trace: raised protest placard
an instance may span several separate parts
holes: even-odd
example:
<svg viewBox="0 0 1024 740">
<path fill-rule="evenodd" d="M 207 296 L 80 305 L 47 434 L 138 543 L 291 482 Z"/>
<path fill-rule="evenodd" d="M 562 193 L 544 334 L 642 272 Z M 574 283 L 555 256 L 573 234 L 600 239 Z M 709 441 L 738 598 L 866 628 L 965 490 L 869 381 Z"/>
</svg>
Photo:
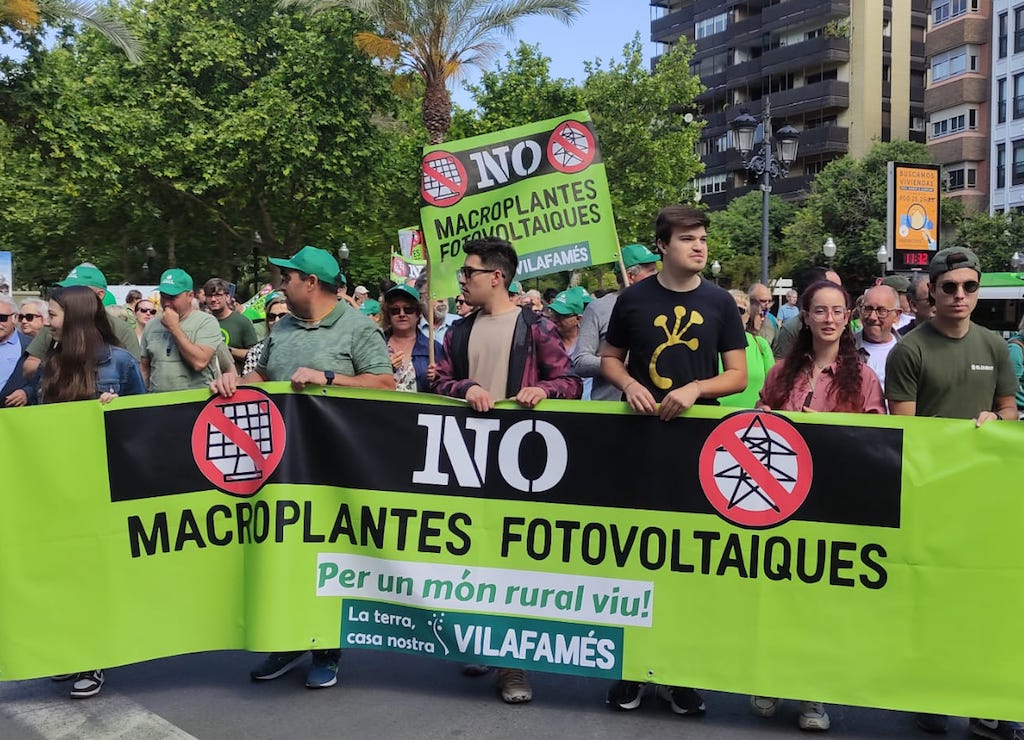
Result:
<svg viewBox="0 0 1024 740">
<path fill-rule="evenodd" d="M 456 272 L 464 261 L 463 245 L 470 240 L 492 235 L 511 241 L 520 259 L 517 280 L 616 261 L 617 239 L 605 171 L 596 134 L 588 113 L 584 111 L 553 119 L 462 140 L 426 147 L 421 166 L 421 222 L 428 252 L 431 275 L 431 295 L 438 299 L 458 294 Z"/>
<path fill-rule="evenodd" d="M 452 398 L 331 388 L 296 394 L 283 382 L 216 399 L 198 391 L 118 399 L 107 408 L 89 401 L 0 412 L 0 439 L 10 447 L 42 428 L 74 436 L 43 461 L 28 453 L 5 471 L 0 522 L 0 679 L 44 676 L 198 651 L 228 649 L 374 648 L 500 666 L 897 709 L 988 717 L 1024 717 L 1023 642 L 1020 637 L 1024 556 L 1018 540 L 1024 505 L 1013 475 L 1024 432 L 1020 424 L 839 414 L 772 414 L 699 406 L 671 423 L 630 413 L 623 403 L 545 401 L 531 412 L 506 404 L 483 416 Z"/>
</svg>

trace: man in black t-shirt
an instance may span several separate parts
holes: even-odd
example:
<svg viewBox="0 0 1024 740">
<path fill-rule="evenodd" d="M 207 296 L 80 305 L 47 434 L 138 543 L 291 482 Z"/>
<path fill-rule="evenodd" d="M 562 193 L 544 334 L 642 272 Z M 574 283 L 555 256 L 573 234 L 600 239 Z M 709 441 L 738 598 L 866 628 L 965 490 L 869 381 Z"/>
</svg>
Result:
<svg viewBox="0 0 1024 740">
<path fill-rule="evenodd" d="M 672 205 L 661 210 L 655 223 L 657 249 L 664 265 L 661 272 L 622 291 L 613 308 L 601 354 L 601 371 L 605 379 L 621 390 L 630 407 L 639 414 L 658 415 L 664 422 L 672 419 L 698 402 L 714 403 L 716 398 L 745 390 L 747 383 L 746 336 L 734 299 L 723 289 L 702 279 L 701 272 L 707 264 L 707 217 L 702 211 L 688 206 Z M 706 709 L 700 694 L 694 688 L 662 686 L 658 691 L 676 714 L 700 714 Z M 619 680 L 608 691 L 607 704 L 625 710 L 638 708 L 648 684 Z M 719 357 L 724 370 L 718 373 Z"/>
</svg>

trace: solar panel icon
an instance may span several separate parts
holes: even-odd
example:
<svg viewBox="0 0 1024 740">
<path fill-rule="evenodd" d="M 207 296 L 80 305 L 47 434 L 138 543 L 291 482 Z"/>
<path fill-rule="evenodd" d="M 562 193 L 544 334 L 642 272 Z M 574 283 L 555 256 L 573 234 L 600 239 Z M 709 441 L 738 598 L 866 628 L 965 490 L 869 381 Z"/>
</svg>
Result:
<svg viewBox="0 0 1024 740">
<path fill-rule="evenodd" d="M 221 473 L 225 482 L 263 479 L 262 459 L 258 462 L 248 453 L 242 450 L 237 442 L 242 442 L 236 435 L 240 432 L 249 438 L 264 458 L 268 457 L 273 451 L 274 442 L 272 433 L 269 401 L 251 401 L 253 402 L 216 404 L 224 415 L 236 428 L 230 436 L 213 424 L 207 424 L 206 459 L 212 462 Z"/>
</svg>

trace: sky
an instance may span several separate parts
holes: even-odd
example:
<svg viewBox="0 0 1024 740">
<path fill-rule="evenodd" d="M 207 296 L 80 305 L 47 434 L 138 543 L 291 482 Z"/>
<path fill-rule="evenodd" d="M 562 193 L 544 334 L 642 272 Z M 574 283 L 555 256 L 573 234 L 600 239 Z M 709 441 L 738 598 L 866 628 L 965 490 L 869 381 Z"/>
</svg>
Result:
<svg viewBox="0 0 1024 740">
<path fill-rule="evenodd" d="M 504 47 L 491 63 L 492 69 L 499 61 L 504 65 L 506 51 L 514 51 L 520 40 L 539 46 L 541 53 L 551 59 L 550 73 L 553 78 L 569 78 L 581 83 L 585 77 L 583 62 L 600 58 L 605 62 L 613 58 L 621 58 L 622 47 L 638 32 L 643 46 L 644 57 L 647 61 L 656 54 L 658 46 L 649 41 L 651 9 L 648 0 L 589 0 L 583 15 L 569 28 L 553 18 L 542 16 L 530 17 L 517 24 L 514 38 L 501 37 L 497 39 Z M 464 90 L 464 81 L 475 82 L 479 79 L 479 71 L 473 69 L 461 79 L 455 82 L 452 88 L 452 100 L 461 107 L 472 108 L 472 97 Z"/>
</svg>

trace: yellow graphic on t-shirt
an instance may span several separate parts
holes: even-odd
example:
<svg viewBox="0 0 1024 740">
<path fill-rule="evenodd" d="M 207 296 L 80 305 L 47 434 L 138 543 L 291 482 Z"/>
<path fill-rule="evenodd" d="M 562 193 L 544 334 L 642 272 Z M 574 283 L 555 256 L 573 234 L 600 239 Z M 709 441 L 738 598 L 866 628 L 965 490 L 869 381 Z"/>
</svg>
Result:
<svg viewBox="0 0 1024 740">
<path fill-rule="evenodd" d="M 680 329 L 680 325 L 688 310 L 682 306 L 674 306 L 675 322 L 672 330 L 668 331 L 668 317 L 664 315 L 659 315 L 654 318 L 654 325 L 663 329 L 667 337 L 666 341 L 656 348 L 650 360 L 649 373 L 653 383 L 659 389 L 666 390 L 672 387 L 672 380 L 660 375 L 657 370 L 658 359 L 665 349 L 677 345 L 683 345 L 693 352 L 699 348 L 699 339 L 695 337 L 690 339 L 682 339 L 691 326 L 703 324 L 704 319 L 698 311 L 691 311 L 688 322 Z"/>
</svg>

